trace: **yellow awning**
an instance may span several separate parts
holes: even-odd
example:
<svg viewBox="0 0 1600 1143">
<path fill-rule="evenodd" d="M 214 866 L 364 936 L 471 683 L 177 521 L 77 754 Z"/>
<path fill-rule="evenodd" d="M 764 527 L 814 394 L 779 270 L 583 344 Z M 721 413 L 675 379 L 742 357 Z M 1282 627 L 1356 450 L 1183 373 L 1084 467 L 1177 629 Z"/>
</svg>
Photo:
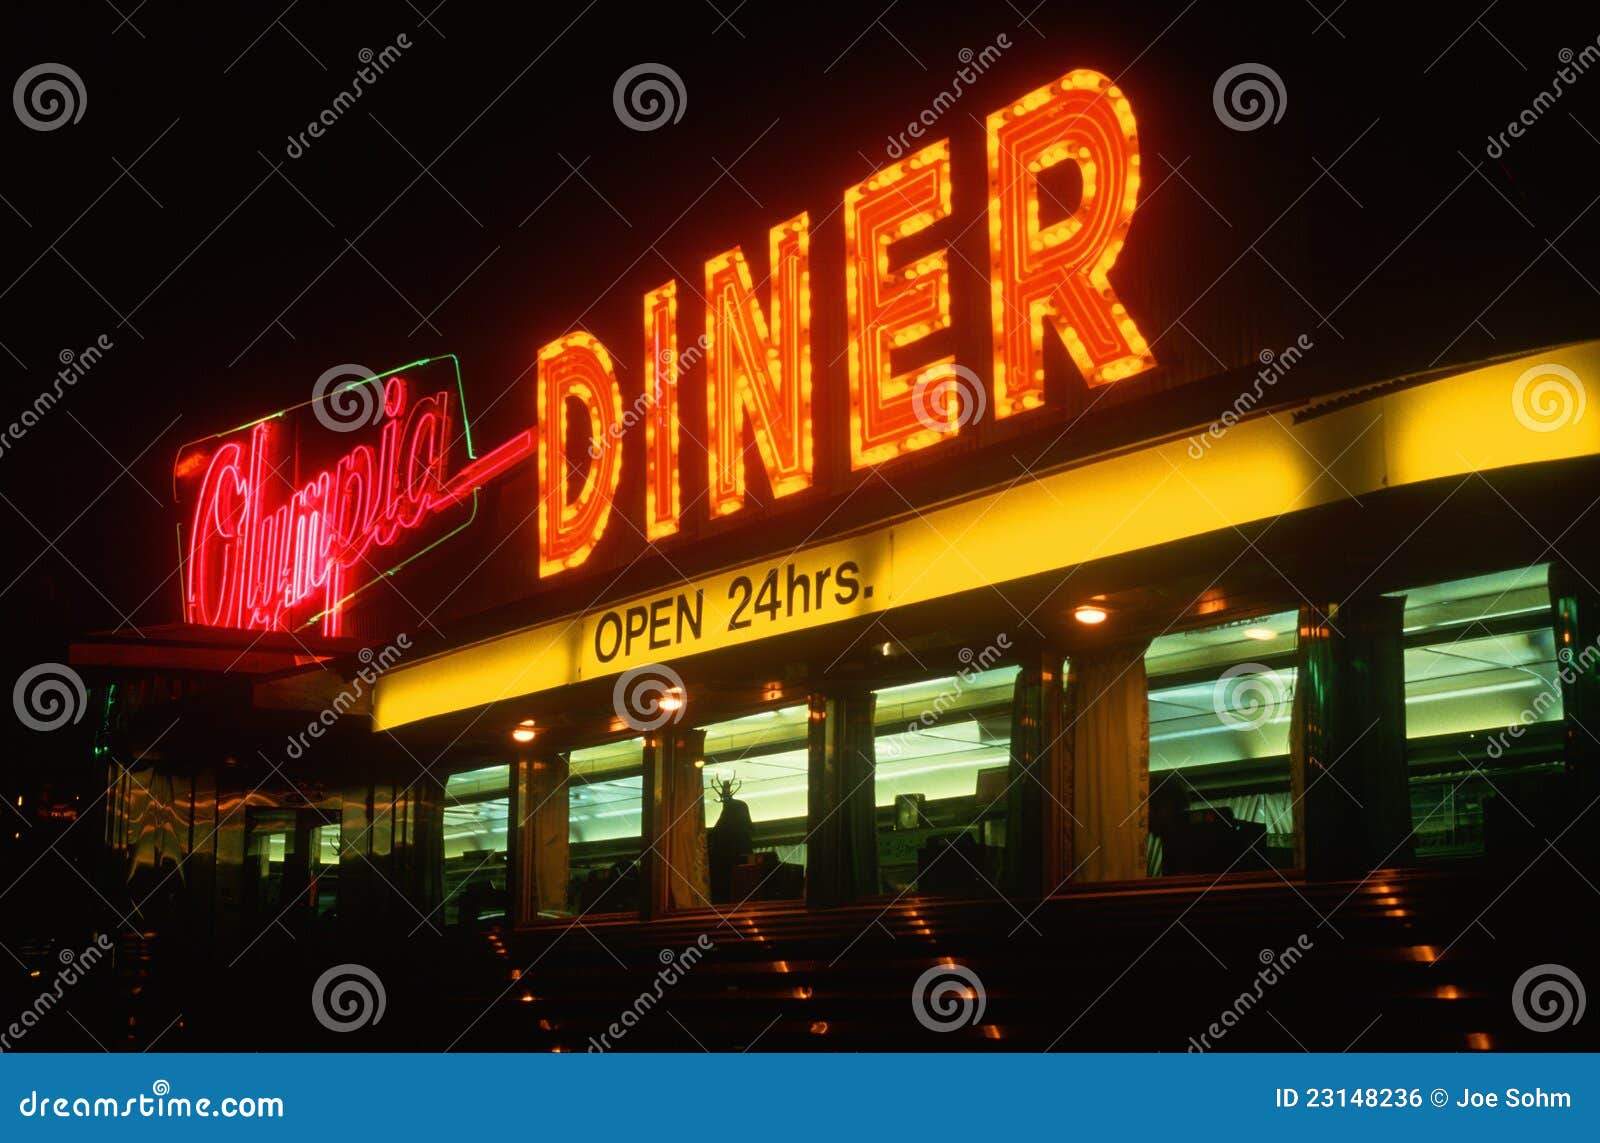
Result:
<svg viewBox="0 0 1600 1143">
<path fill-rule="evenodd" d="M 1600 454 L 1600 414 L 1584 415 L 1585 381 L 1600 379 L 1600 340 L 1559 347 L 1342 404 L 1295 424 L 1292 410 L 1250 414 L 1218 435 L 1183 437 L 1041 473 L 1012 485 L 848 536 L 750 562 L 638 597 L 546 622 L 389 670 L 377 682 L 374 719 L 378 729 L 615 674 L 648 663 L 673 661 L 735 645 L 903 607 L 1406 485 L 1482 471 Z M 630 623 L 638 637 L 610 653 Z M 760 586 L 775 572 L 775 595 L 763 597 Z M 806 607 L 790 580 L 807 579 Z M 860 586 L 848 589 L 848 564 Z"/>
</svg>

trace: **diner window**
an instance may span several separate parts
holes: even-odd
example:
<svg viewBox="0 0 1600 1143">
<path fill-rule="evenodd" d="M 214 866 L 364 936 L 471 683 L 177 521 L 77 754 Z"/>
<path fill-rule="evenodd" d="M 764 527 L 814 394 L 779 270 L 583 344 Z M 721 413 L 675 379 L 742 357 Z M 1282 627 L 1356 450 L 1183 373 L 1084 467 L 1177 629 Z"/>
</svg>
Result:
<svg viewBox="0 0 1600 1143">
<path fill-rule="evenodd" d="M 336 912 L 340 853 L 340 829 L 336 814 L 331 815 L 324 809 L 286 809 L 257 806 L 247 809 L 245 830 L 244 897 L 246 908 L 262 919 L 289 915 L 290 924 Z"/>
<path fill-rule="evenodd" d="M 1007 805 L 1014 692 L 1019 669 L 1011 665 L 877 690 L 874 720 L 876 836 L 880 892 L 997 894 L 1003 882 L 1002 860 L 1007 838 Z"/>
<path fill-rule="evenodd" d="M 759 713 L 705 726 L 704 765 L 706 839 L 711 898 L 715 904 L 798 898 L 804 893 L 808 799 L 808 707 L 800 705 Z"/>
<path fill-rule="evenodd" d="M 443 815 L 443 909 L 446 925 L 472 925 L 481 919 L 504 916 L 506 905 L 508 802 L 509 765 L 502 764 L 449 775 L 446 782 Z"/>
<path fill-rule="evenodd" d="M 641 870 L 643 807 L 643 739 L 633 738 L 572 751 L 568 758 L 568 881 L 567 910 L 574 914 L 628 912 L 639 909 L 642 890 Z"/>
<path fill-rule="evenodd" d="M 1210 873 L 1292 866 L 1295 848 L 1293 800 L 1290 790 L 1289 739 L 1296 672 L 1297 611 L 1286 611 L 1228 624 L 1163 635 L 1153 640 L 1144 657 L 1149 689 L 1150 750 L 1149 859 L 1151 875 Z"/>
<path fill-rule="evenodd" d="M 1563 708 L 1546 564 L 1404 590 L 1404 638 L 1406 730 L 1412 821 L 1418 858 L 1431 859 L 1472 856 L 1485 852 L 1496 813 L 1515 819 L 1534 816 L 1533 806 L 1550 795 L 1552 779 L 1561 771 Z"/>
</svg>

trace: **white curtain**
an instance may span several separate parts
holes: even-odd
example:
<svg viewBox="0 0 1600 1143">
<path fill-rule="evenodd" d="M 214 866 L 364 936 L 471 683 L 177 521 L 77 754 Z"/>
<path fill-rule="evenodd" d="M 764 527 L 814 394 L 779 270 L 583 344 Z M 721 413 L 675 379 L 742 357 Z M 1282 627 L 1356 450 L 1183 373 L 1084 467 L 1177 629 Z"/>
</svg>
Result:
<svg viewBox="0 0 1600 1143">
<path fill-rule="evenodd" d="M 1148 695 L 1143 644 L 1072 656 L 1068 681 L 1069 733 L 1073 757 L 1074 881 L 1082 882 L 1142 878 L 1148 871 L 1149 724 Z"/>
</svg>

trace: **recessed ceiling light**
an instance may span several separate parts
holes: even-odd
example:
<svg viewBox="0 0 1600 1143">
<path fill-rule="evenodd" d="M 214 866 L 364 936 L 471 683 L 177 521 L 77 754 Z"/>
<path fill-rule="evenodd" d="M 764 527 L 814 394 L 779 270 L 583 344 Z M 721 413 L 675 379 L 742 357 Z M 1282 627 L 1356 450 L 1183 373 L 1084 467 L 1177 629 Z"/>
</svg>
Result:
<svg viewBox="0 0 1600 1143">
<path fill-rule="evenodd" d="M 511 734 L 514 741 L 525 744 L 532 741 L 536 735 L 536 723 L 534 719 L 529 718 L 521 721 L 513 730 Z"/>
<path fill-rule="evenodd" d="M 1269 628 L 1258 626 L 1252 626 L 1244 630 L 1243 634 L 1248 638 L 1253 640 L 1264 641 L 1272 640 L 1278 637 L 1278 633 Z"/>
<path fill-rule="evenodd" d="M 1091 604 L 1084 604 L 1076 607 L 1073 613 L 1074 617 L 1078 622 L 1089 625 L 1096 625 L 1104 622 L 1108 617 L 1108 612 L 1102 607 Z"/>
</svg>

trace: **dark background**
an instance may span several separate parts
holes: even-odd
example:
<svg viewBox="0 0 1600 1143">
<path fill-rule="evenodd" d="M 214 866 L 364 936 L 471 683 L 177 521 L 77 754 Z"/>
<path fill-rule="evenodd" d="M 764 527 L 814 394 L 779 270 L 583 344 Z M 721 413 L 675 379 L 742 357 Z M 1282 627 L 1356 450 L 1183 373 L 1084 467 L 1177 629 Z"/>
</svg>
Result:
<svg viewBox="0 0 1600 1143">
<path fill-rule="evenodd" d="M 612 349 L 628 403 L 642 386 L 641 293 L 680 278 L 680 345 L 700 329 L 704 259 L 739 243 L 761 273 L 767 228 L 807 209 L 811 214 L 819 488 L 780 507 L 776 532 L 741 515 L 710 529 L 697 503 L 664 557 L 639 561 L 640 534 L 616 517 L 589 567 L 539 591 L 532 466 L 486 495 L 481 523 L 441 561 L 419 569 L 380 626 L 408 625 L 449 595 L 427 626 L 446 638 L 589 602 L 626 567 L 622 587 L 640 587 L 809 530 L 864 479 L 841 524 L 1017 475 L 1020 466 L 1215 417 L 1233 398 L 1260 353 L 1308 335 L 1317 348 L 1283 387 L 1343 388 L 1596 333 L 1600 76 L 1587 75 L 1496 161 L 1484 148 L 1553 79 L 1561 49 L 1582 50 L 1600 27 L 1579 9 L 1404 10 L 1393 4 L 1244 5 L 967 4 L 797 5 L 718 0 L 650 8 L 611 1 L 512 7 L 448 3 L 237 5 L 86 2 L 9 5 L 0 50 L 6 87 L 35 62 L 61 61 L 82 76 L 89 97 L 82 121 L 42 134 L 0 114 L 0 364 L 7 421 L 51 385 L 59 355 L 107 335 L 115 345 L 40 423 L 0 456 L 0 595 L 17 664 L 58 656 L 66 633 L 179 619 L 171 464 L 180 443 L 307 397 L 317 375 L 345 361 L 382 369 L 438 352 L 459 354 L 480 448 L 534 421 L 534 357 L 541 344 L 581 326 Z M 1094 405 L 1062 353 L 1051 351 L 1051 407 L 999 428 L 992 424 L 865 478 L 850 477 L 845 439 L 841 193 L 887 160 L 885 144 L 952 82 L 961 48 L 979 51 L 1004 32 L 1012 45 L 930 133 L 953 138 L 956 211 L 928 243 L 952 239 L 957 354 L 989 377 L 982 117 L 1007 101 L 1078 66 L 1116 77 L 1139 119 L 1142 201 L 1112 280 L 1162 364 Z M 1228 130 L 1212 110 L 1212 86 L 1223 70 L 1248 60 L 1270 65 L 1288 90 L 1283 119 L 1251 132 Z M 682 121 L 642 134 L 620 124 L 611 104 L 616 77 L 645 60 L 674 68 L 688 89 Z M 403 32 L 413 46 L 297 160 L 285 144 L 352 82 L 361 48 L 381 49 Z M 642 434 L 626 441 L 623 512 L 642 509 Z M 685 385 L 686 424 L 703 436 L 702 380 Z M 704 490 L 703 461 L 685 449 L 685 500 Z"/>
</svg>

